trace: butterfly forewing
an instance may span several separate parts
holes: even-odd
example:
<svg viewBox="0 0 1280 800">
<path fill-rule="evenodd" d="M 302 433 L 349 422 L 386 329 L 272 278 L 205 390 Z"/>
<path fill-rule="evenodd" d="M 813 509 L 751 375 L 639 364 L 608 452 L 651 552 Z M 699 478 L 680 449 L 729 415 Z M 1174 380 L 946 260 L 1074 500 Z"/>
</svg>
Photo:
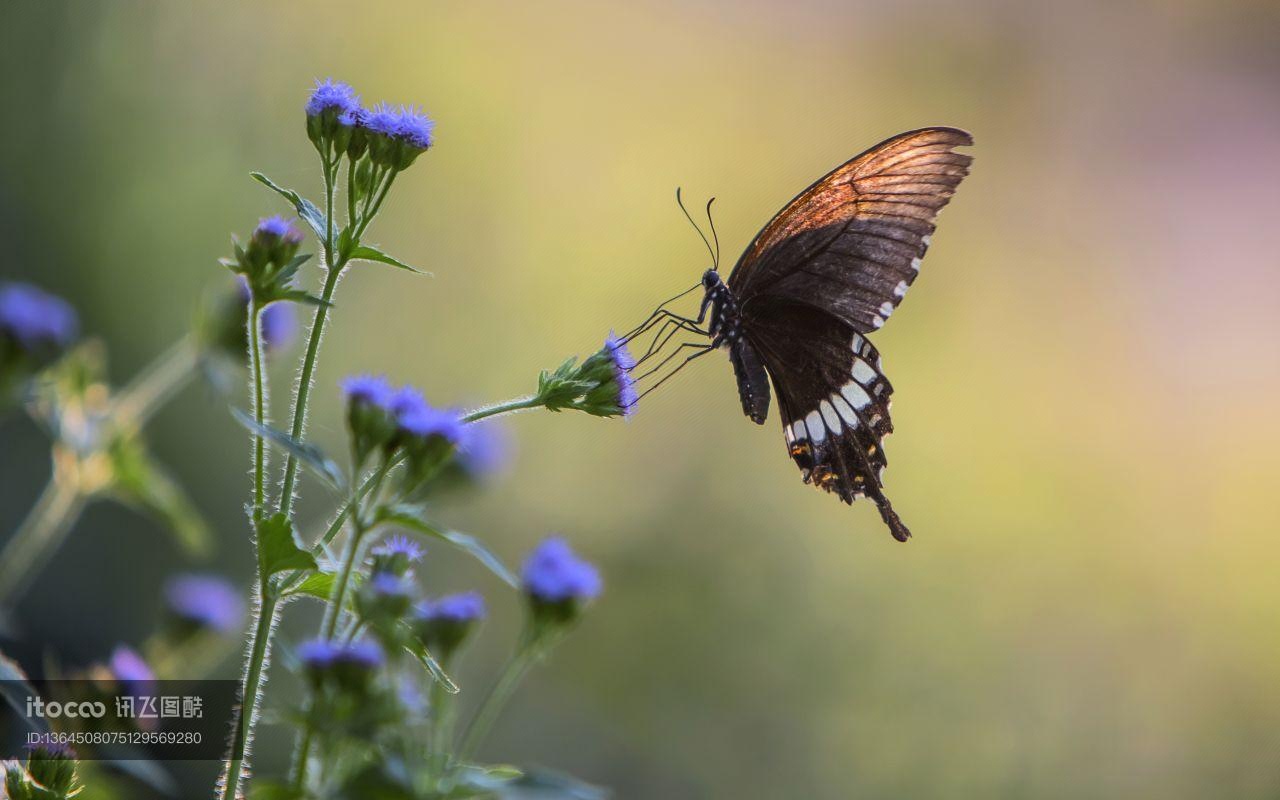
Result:
<svg viewBox="0 0 1280 800">
<path fill-rule="evenodd" d="M 893 312 L 913 282 L 929 244 L 937 213 L 948 201 L 967 172 L 972 157 L 952 150 L 973 143 L 969 134 L 954 128 L 927 128 L 895 136 L 838 167 L 792 200 L 757 236 L 744 253 L 727 282 L 743 307 L 764 294 L 785 297 L 825 309 L 864 333 L 878 329 Z"/>
</svg>

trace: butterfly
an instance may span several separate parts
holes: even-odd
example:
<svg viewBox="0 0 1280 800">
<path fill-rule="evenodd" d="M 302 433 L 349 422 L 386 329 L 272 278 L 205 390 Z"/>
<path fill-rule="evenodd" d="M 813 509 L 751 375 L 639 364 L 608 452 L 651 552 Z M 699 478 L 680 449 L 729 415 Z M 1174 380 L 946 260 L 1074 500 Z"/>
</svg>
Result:
<svg viewBox="0 0 1280 800">
<path fill-rule="evenodd" d="M 736 378 L 743 411 L 754 423 L 765 424 L 771 401 L 770 384 L 776 394 L 788 453 L 801 470 L 804 481 L 835 494 L 848 505 L 861 496 L 873 500 L 894 538 L 905 542 L 911 535 L 884 493 L 883 476 L 887 461 L 882 440 L 893 430 L 890 414 L 891 384 L 884 374 L 880 354 L 867 337 L 887 322 L 916 278 L 935 228 L 935 220 L 969 170 L 972 157 L 954 149 L 974 144 L 969 133 L 952 127 L 929 127 L 900 134 L 874 146 L 828 173 L 791 200 L 752 240 L 724 282 L 715 266 L 703 273 L 701 313 L 692 327 L 712 339 L 705 350 L 726 349 Z"/>
</svg>

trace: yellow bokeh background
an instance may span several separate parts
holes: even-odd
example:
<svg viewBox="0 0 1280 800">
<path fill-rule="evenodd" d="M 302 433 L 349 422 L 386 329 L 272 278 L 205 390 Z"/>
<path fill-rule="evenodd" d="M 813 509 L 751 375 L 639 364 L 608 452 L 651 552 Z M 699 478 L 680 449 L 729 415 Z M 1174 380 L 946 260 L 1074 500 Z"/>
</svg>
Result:
<svg viewBox="0 0 1280 800">
<path fill-rule="evenodd" d="M 577 634 L 518 696 L 486 753 L 496 760 L 554 764 L 630 797 L 817 798 L 1069 797 L 1266 798 L 1280 793 L 1280 617 L 1279 390 L 1280 12 L 1273 3 L 790 2 L 160 3 L 13 3 L 0 10 L 4 101 L 0 135 L 0 215 L 4 277 L 31 280 L 70 297 L 111 349 L 113 376 L 122 381 L 186 329 L 198 294 L 218 284 L 229 235 L 284 207 L 246 176 L 251 169 L 317 197 L 319 177 L 300 111 L 314 78 L 334 75 L 375 101 L 421 104 L 437 121 L 437 146 L 399 180 L 372 236 L 385 250 L 435 273 L 431 279 L 361 263 L 344 279 L 319 371 L 311 435 L 336 453 L 343 439 L 337 380 L 359 370 L 419 384 L 435 403 L 480 403 L 530 391 L 539 369 L 596 348 L 609 328 L 625 329 L 700 276 L 708 257 L 673 203 L 676 185 L 696 199 L 716 195 L 717 223 L 729 262 L 776 208 L 828 168 L 899 130 L 946 123 L 974 132 L 976 165 L 941 220 L 916 288 L 876 341 L 896 391 L 886 488 L 916 538 L 897 545 L 865 502 L 851 509 L 802 484 L 773 418 L 761 429 L 742 417 L 729 365 L 718 354 L 695 363 L 624 422 L 545 412 L 512 418 L 513 464 L 488 490 L 443 501 L 438 513 L 514 561 L 547 531 L 561 531 L 605 570 L 607 593 Z M 145 520 L 94 509 L 26 605 L 55 648 L 85 657 L 140 634 L 164 570 L 188 566 Z M 243 515 L 247 442 L 213 397 L 193 388 L 157 420 L 150 437 L 219 530 L 217 565 L 247 582 L 252 560 Z M 433 587 L 484 589 L 495 612 L 461 678 L 483 687 L 508 645 L 518 601 L 462 559 L 435 546 L 423 575 Z M 4 428 L 3 521 L 16 521 L 45 476 L 38 437 L 10 421 Z M 259 767 L 278 771 L 289 756 L 285 734 L 262 746 Z M 327 498 L 308 482 L 303 519 L 322 524 Z M 122 546 L 137 559 L 103 570 L 100 553 Z M 275 394 L 282 409 L 292 367 L 279 363 Z M 285 632 L 304 637 L 313 624 L 304 612 Z"/>
</svg>

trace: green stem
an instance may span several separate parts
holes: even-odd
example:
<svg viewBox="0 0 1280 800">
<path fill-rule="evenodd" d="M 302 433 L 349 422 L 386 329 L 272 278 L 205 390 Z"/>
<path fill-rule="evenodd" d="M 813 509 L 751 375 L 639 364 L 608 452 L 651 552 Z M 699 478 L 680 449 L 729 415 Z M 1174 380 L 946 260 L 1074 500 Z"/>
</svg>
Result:
<svg viewBox="0 0 1280 800">
<path fill-rule="evenodd" d="M 118 393 L 113 404 L 112 415 L 118 423 L 139 426 L 145 423 L 154 412 L 189 382 L 194 375 L 197 362 L 197 349 L 189 337 L 184 337 L 159 356 Z"/>
<path fill-rule="evenodd" d="M 249 329 L 250 362 L 253 384 L 253 400 L 255 420 L 260 429 L 266 424 L 266 385 L 264 371 L 264 357 L 261 336 L 261 316 L 263 308 L 256 299 L 251 304 L 248 323 Z M 265 514 L 265 481 L 266 463 L 265 440 L 261 435 L 255 434 L 253 499 L 253 518 L 255 527 L 260 524 Z"/>
<path fill-rule="evenodd" d="M 359 241 L 368 225 L 376 216 L 398 173 L 392 170 L 383 185 L 375 200 L 363 216 L 353 238 L 355 241 Z"/>
<path fill-rule="evenodd" d="M 452 743 L 456 706 L 454 702 L 455 695 L 449 691 L 442 681 L 433 680 L 430 698 L 432 720 L 429 734 L 431 771 L 435 775 L 442 778 L 450 769 L 450 758 L 453 751 Z M 442 664 L 443 669 L 448 670 L 448 665 Z"/>
<path fill-rule="evenodd" d="M 542 406 L 543 402 L 536 396 L 519 398 L 474 410 L 463 417 L 463 422 L 472 423 L 486 418 Z"/>
<path fill-rule="evenodd" d="M 468 726 L 458 750 L 458 761 L 465 762 L 471 760 L 479 746 L 484 740 L 500 712 L 509 700 L 514 691 L 536 659 L 539 650 L 534 642 L 526 641 L 507 662 L 497 682 L 486 697 Z"/>
<path fill-rule="evenodd" d="M 340 618 L 352 572 L 359 557 L 362 541 L 367 530 L 363 523 L 359 511 L 352 516 L 353 524 L 352 533 L 340 572 L 339 579 L 335 585 L 326 610 L 321 632 L 324 639 L 333 639 Z"/>
<path fill-rule="evenodd" d="M 258 712 L 259 700 L 269 659 L 270 643 L 278 612 L 278 597 L 272 593 L 266 579 L 260 579 L 258 583 L 259 597 L 259 608 L 242 686 L 241 703 L 237 710 L 233 732 L 233 739 L 223 778 L 222 800 L 237 800 L 240 781 Z"/>
<path fill-rule="evenodd" d="M 329 269 L 322 292 L 322 304 L 317 307 L 309 335 L 308 343 L 296 392 L 290 434 L 296 440 L 301 442 L 305 427 L 312 381 L 319 348 L 333 295 L 343 268 L 344 264 L 332 264 Z M 291 512 L 299 465 L 295 456 L 289 454 L 286 463 L 278 510 L 288 516 Z"/>
<path fill-rule="evenodd" d="M 10 608 L 25 591 L 63 541 L 85 505 L 87 498 L 78 489 L 73 478 L 60 474 L 57 467 L 39 498 L 0 553 L 0 609 Z"/>
</svg>

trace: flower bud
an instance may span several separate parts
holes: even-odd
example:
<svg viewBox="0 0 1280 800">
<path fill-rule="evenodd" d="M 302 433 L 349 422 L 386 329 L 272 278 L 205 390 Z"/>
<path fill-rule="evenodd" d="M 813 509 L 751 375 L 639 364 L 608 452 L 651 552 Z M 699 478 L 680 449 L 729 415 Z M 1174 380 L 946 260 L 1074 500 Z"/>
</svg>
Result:
<svg viewBox="0 0 1280 800">
<path fill-rule="evenodd" d="M 486 615 L 486 609 L 483 597 L 478 592 L 467 592 L 423 601 L 414 608 L 411 623 L 415 634 L 429 652 L 443 663 L 447 662 Z"/>
<path fill-rule="evenodd" d="M 424 549 L 416 542 L 406 536 L 399 535 L 389 537 L 373 548 L 371 552 L 373 557 L 372 574 L 390 574 L 400 578 L 407 575 L 412 564 L 417 563 L 424 554 Z"/>
<path fill-rule="evenodd" d="M 392 623 L 402 618 L 408 611 L 412 604 L 416 588 L 411 579 L 403 575 L 397 575 L 391 572 L 377 572 L 358 589 L 356 596 L 356 606 L 361 618 L 378 628 L 386 628 L 388 623 Z"/>
<path fill-rule="evenodd" d="M 76 755 L 72 749 L 65 745 L 51 743 L 37 745 L 30 750 L 27 766 L 27 771 L 33 782 L 45 792 L 32 792 L 32 797 L 49 798 L 65 798 L 71 796 L 76 783 Z"/>
<path fill-rule="evenodd" d="M 73 308 L 63 300 L 28 284 L 18 283 L 0 283 L 0 390 L 10 382 L 22 379 L 56 359 L 74 342 L 78 332 L 78 318 Z"/>
<path fill-rule="evenodd" d="M 577 556 L 565 540 L 558 537 L 549 537 L 534 549 L 525 561 L 522 572 L 523 591 L 529 603 L 535 628 L 539 630 L 561 626 L 576 620 L 586 605 L 601 593 L 602 583 L 599 573 L 593 565 Z"/>
<path fill-rule="evenodd" d="M 341 154 L 349 146 L 355 115 L 360 109 L 359 98 L 348 84 L 327 79 L 323 81 L 318 80 L 305 108 L 307 136 L 325 158 Z"/>
<path fill-rule="evenodd" d="M 149 665 L 134 649 L 119 644 L 114 650 L 108 664 L 111 674 L 127 693 L 137 695 L 147 695 L 152 693 L 155 676 Z"/>
<path fill-rule="evenodd" d="M 395 392 L 384 378 L 370 375 L 357 375 L 345 379 L 341 385 L 347 404 L 347 423 L 351 439 L 353 456 L 357 467 L 363 464 L 370 453 L 390 445 L 398 429 L 391 406 Z"/>
<path fill-rule="evenodd" d="M 238 633 L 243 622 L 245 607 L 239 591 L 224 579 L 213 575 L 184 574 L 173 577 L 165 586 L 164 593 L 167 613 L 171 626 L 178 638 L 186 638 L 203 633 L 230 636 Z"/>
<path fill-rule="evenodd" d="M 401 107 L 397 109 L 384 103 L 377 106 L 361 118 L 361 123 L 368 133 L 369 156 L 373 164 L 396 171 L 407 169 L 419 155 L 431 147 L 433 143 L 434 122 L 424 114 L 414 108 Z"/>
<path fill-rule="evenodd" d="M 430 406 L 415 389 L 404 387 L 392 398 L 391 407 L 396 419 L 398 430 L 396 440 L 407 456 L 404 478 L 406 491 L 415 488 L 431 477 L 446 463 L 466 434 L 466 426 L 457 410 L 436 409 Z"/>
</svg>

